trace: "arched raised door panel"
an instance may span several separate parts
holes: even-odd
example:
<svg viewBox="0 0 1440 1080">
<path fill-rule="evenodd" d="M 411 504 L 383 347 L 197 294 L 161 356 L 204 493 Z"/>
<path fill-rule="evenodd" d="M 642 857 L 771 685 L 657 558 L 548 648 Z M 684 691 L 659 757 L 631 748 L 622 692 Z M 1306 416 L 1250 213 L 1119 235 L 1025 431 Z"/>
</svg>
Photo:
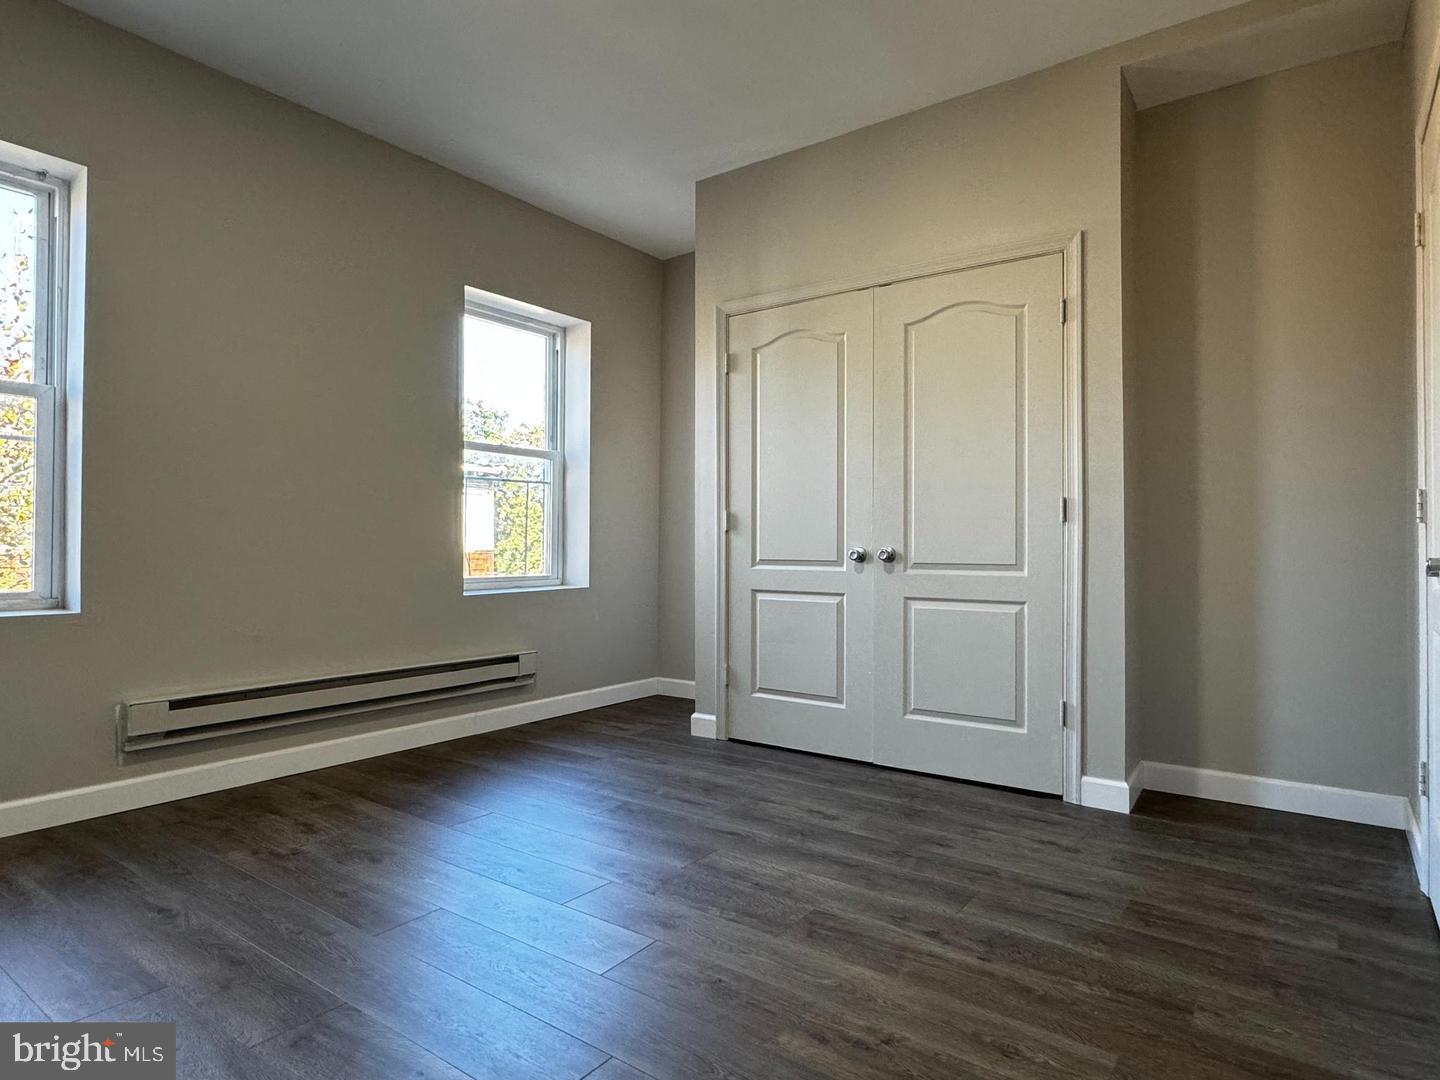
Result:
<svg viewBox="0 0 1440 1080">
<path fill-rule="evenodd" d="M 846 405 L 846 334 L 805 328 L 787 333 L 752 349 L 752 515 L 754 561 L 760 564 L 840 567 L 844 557 Z"/>
<path fill-rule="evenodd" d="M 962 571 L 979 567 L 1018 570 L 1023 568 L 1025 461 L 1025 306 L 973 300 L 946 306 L 904 326 L 906 546 L 910 568 Z M 957 424 L 957 407 L 965 422 Z"/>
</svg>

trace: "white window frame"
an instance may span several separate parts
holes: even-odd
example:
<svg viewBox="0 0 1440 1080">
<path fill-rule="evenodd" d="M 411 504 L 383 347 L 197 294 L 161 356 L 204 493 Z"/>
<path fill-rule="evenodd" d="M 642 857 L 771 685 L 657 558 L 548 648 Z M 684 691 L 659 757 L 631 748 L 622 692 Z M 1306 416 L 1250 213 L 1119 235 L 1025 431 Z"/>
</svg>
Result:
<svg viewBox="0 0 1440 1080">
<path fill-rule="evenodd" d="M 546 383 L 546 432 L 549 445 L 543 449 L 466 439 L 462 438 L 463 450 L 533 458 L 550 462 L 550 475 L 544 539 L 548 573 L 539 575 L 499 575 L 463 578 L 464 591 L 468 593 L 535 588 L 556 588 L 563 584 L 565 571 L 565 441 L 564 436 L 566 327 L 467 297 L 463 317 L 473 317 L 542 335 L 548 339 Z M 462 416 L 465 397 L 463 327 L 462 322 L 460 389 Z M 462 451 L 462 494 L 465 481 Z M 462 538 L 464 528 L 462 495 Z"/>
<path fill-rule="evenodd" d="M 59 609 L 65 603 L 66 565 L 67 349 L 70 210 L 70 183 L 46 171 L 35 171 L 0 158 L 0 184 L 35 195 L 38 201 L 37 218 L 36 314 L 33 382 L 18 382 L 0 379 L 0 393 L 33 398 L 37 410 L 35 543 L 32 590 L 26 594 L 0 593 L 0 612 Z"/>
</svg>

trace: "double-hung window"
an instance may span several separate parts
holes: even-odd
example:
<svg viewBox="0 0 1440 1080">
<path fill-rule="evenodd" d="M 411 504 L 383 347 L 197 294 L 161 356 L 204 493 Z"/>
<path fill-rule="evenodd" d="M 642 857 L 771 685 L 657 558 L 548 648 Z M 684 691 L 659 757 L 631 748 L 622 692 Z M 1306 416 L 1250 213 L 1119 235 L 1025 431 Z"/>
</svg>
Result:
<svg viewBox="0 0 1440 1080">
<path fill-rule="evenodd" d="M 0 161 L 0 611 L 60 607 L 64 590 L 65 372 L 65 236 L 68 214 L 68 184 L 57 178 Z"/>
<path fill-rule="evenodd" d="M 562 583 L 564 526 L 564 399 L 565 327 L 468 299 L 463 318 L 462 409 L 463 451 L 463 575 L 466 590 L 554 586 Z"/>
</svg>

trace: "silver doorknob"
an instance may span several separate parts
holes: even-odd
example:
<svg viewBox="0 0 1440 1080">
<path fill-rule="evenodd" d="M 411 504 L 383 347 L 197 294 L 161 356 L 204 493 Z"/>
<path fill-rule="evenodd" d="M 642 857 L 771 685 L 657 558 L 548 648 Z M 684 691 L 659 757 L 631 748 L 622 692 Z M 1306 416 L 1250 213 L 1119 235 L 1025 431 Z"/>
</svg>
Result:
<svg viewBox="0 0 1440 1080">
<path fill-rule="evenodd" d="M 849 550 L 848 555 L 849 560 L 856 563 L 865 563 L 868 553 L 864 547 L 854 547 Z"/>
<path fill-rule="evenodd" d="M 895 548 L 891 547 L 882 547 L 877 551 L 876 556 L 878 560 L 884 563 L 891 563 L 895 562 L 898 554 Z"/>
</svg>

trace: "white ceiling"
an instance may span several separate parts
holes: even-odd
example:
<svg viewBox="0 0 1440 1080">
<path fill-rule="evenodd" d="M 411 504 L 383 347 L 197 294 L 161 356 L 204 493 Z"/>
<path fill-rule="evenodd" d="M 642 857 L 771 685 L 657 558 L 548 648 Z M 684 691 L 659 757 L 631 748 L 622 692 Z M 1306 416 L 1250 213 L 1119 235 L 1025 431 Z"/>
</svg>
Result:
<svg viewBox="0 0 1440 1080">
<path fill-rule="evenodd" d="M 1023 74 L 1234 4 L 1239 0 L 66 0 L 71 6 L 663 258 L 692 248 L 694 181 Z"/>
</svg>

